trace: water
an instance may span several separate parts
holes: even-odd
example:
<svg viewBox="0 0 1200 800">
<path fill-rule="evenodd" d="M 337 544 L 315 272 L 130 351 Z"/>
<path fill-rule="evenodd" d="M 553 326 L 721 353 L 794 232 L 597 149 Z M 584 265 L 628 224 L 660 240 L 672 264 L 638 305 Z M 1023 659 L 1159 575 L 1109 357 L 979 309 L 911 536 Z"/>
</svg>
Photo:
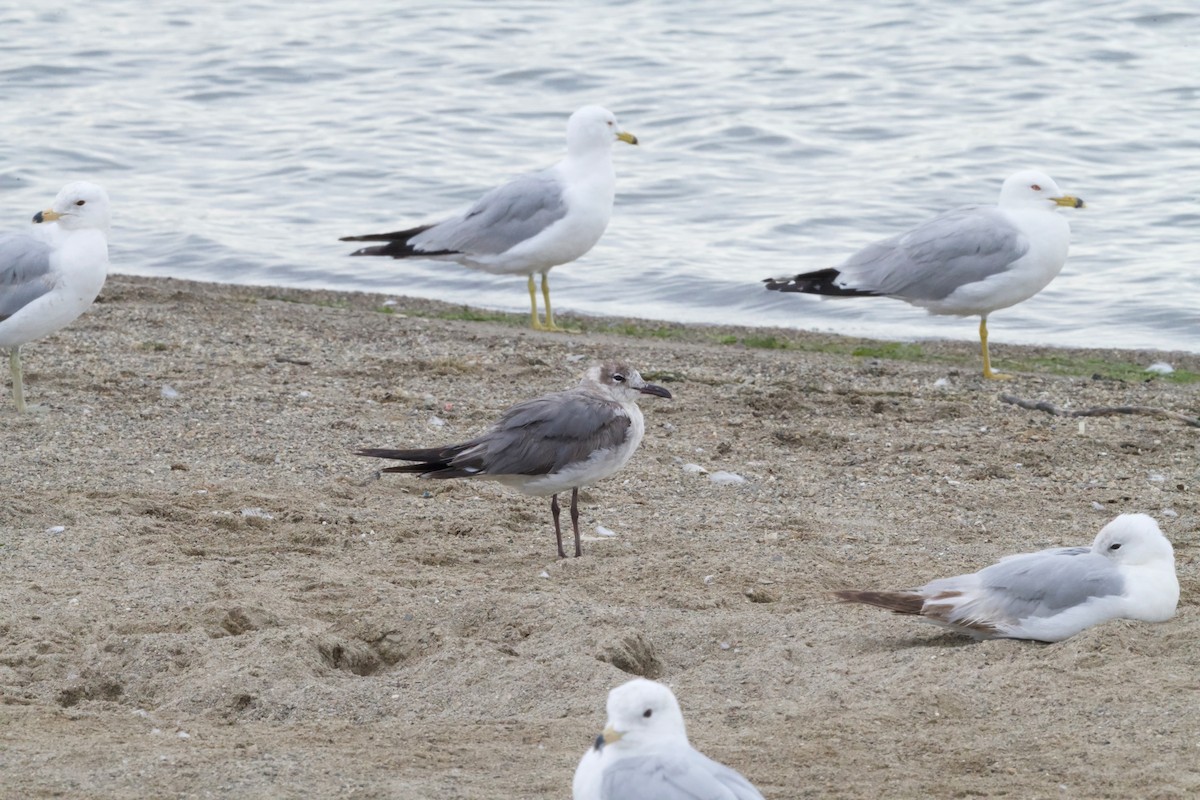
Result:
<svg viewBox="0 0 1200 800">
<path fill-rule="evenodd" d="M 107 186 L 116 207 L 111 252 L 116 272 L 217 281 L 370 290 L 527 312 L 525 282 L 434 263 L 349 258 L 337 237 L 415 223 L 470 202 L 489 186 L 560 158 L 566 116 L 587 102 L 606 104 L 643 143 L 638 149 L 617 144 L 618 202 L 607 236 L 583 260 L 552 272 L 556 309 L 685 321 L 780 325 L 890 338 L 974 338 L 976 321 L 931 317 L 898 301 L 827 301 L 763 291 L 760 278 L 835 264 L 855 249 L 956 205 L 994 202 L 1004 176 L 1027 165 L 1042 168 L 1090 206 L 1071 215 L 1074 244 L 1064 273 L 1035 299 L 992 315 L 992 341 L 1200 350 L 1200 145 L 1196 113 L 1200 90 L 1200 16 L 1193 2 L 912 2 L 778 4 L 774 2 L 406 3 L 354 0 L 328 4 L 92 0 L 55 10 L 28 3 L 0 11 L 0 216 L 8 230 L 46 204 L 64 182 L 84 177 Z"/>
</svg>

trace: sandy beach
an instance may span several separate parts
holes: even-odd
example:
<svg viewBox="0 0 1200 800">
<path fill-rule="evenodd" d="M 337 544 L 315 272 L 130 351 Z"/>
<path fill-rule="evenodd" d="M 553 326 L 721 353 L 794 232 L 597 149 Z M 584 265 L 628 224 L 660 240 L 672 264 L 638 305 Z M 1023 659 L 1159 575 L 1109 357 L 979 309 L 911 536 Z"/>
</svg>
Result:
<svg viewBox="0 0 1200 800">
<path fill-rule="evenodd" d="M 1200 431 L 1178 416 L 1131 414 L 1063 418 L 1001 400 L 1001 394 L 1072 410 L 1126 405 L 1200 417 L 1200 355 L 1008 346 L 1000 314 L 992 330 L 992 360 L 1014 380 L 983 382 L 973 342 L 878 343 L 796 331 L 733 329 L 559 316 L 584 334 L 532 333 L 521 318 L 402 298 L 111 276 L 95 307 L 65 330 L 23 349 L 27 399 L 44 410 L 17 417 L 6 384 L 0 395 L 0 796 L 18 798 L 567 798 L 576 762 L 603 726 L 606 692 L 636 674 L 666 681 L 679 697 L 694 746 L 745 774 L 769 798 L 1182 798 L 1200 795 L 1200 574 Z M 835 588 L 902 588 L 982 567 L 1007 554 L 1089 541 L 1116 514 L 1149 512 L 1175 545 L 1182 592 L 1178 616 L 1162 625 L 1113 621 L 1055 645 L 1016 641 L 972 642 L 916 621 L 828 599 Z M 589 363 L 623 357 L 675 397 L 645 399 L 646 439 L 625 471 L 582 492 L 583 558 L 557 560 L 547 502 L 486 482 L 436 482 L 383 474 L 356 447 L 431 446 L 471 438 L 512 402 L 572 386 Z M 1174 378 L 1142 372 L 1157 360 L 1175 367 Z M 740 484 L 712 481 L 720 470 L 745 478 Z"/>
</svg>

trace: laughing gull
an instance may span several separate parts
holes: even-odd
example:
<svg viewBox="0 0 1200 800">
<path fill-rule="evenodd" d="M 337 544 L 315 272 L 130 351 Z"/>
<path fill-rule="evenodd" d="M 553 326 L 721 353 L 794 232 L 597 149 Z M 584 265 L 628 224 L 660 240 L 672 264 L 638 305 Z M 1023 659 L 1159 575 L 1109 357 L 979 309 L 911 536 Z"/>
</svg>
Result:
<svg viewBox="0 0 1200 800">
<path fill-rule="evenodd" d="M 382 241 L 388 244 L 363 248 L 351 254 L 355 256 L 389 256 L 396 259 L 419 258 L 448 261 L 495 274 L 528 275 L 532 327 L 537 330 L 560 331 L 553 321 L 548 280 L 549 269 L 579 259 L 597 243 L 609 223 L 615 194 L 615 176 L 610 147 L 616 140 L 636 145 L 636 136 L 622 130 L 612 112 L 597 106 L 586 106 L 570 116 L 567 127 L 567 156 L 551 168 L 519 177 L 488 192 L 470 208 L 437 222 L 389 233 L 344 237 L 340 241 Z M 545 303 L 545 324 L 538 319 L 534 273 L 541 273 L 541 288 Z"/>
<path fill-rule="evenodd" d="M 96 298 L 106 279 L 108 265 L 107 236 L 110 224 L 109 198 L 101 187 L 85 182 L 67 184 L 57 195 L 51 208 L 36 214 L 32 220 L 39 225 L 29 232 L 0 235 L 0 350 L 8 350 L 13 386 L 13 396 L 18 414 L 26 411 L 20 355 L 20 346 L 63 328 L 83 313 Z"/>
<path fill-rule="evenodd" d="M 610 691 L 607 703 L 608 720 L 604 731 L 581 759 L 573 779 L 572 800 L 763 800 L 761 793 L 738 772 L 707 757 L 692 747 L 688 740 L 680 707 L 672 691 L 660 683 L 638 677 Z"/>
<path fill-rule="evenodd" d="M 904 234 L 870 244 L 838 266 L 788 277 L 765 279 L 766 289 L 837 297 L 884 296 L 903 300 L 936 315 L 981 316 L 979 330 L 984 378 L 1007 378 L 991 369 L 988 347 L 987 317 L 991 312 L 1020 303 L 1041 291 L 1059 274 L 1067 258 L 1070 235 L 1069 223 L 1055 211 L 1062 207 L 1084 208 L 1084 201 L 1063 193 L 1050 177 L 1039 171 L 1021 171 L 1006 179 L 997 206 L 968 206 L 941 215 Z"/>
<path fill-rule="evenodd" d="M 495 480 L 530 496 L 550 496 L 559 557 L 564 557 L 557 493 L 572 489 L 570 513 L 574 531 L 576 558 L 582 554 L 579 524 L 578 489 L 616 473 L 628 462 L 644 436 L 644 418 L 635 400 L 642 394 L 671 398 L 669 390 L 644 381 L 637 370 L 619 362 L 590 367 L 577 387 L 519 403 L 507 409 L 485 433 L 464 443 L 427 449 L 364 449 L 356 452 L 360 455 L 417 462 L 381 470 L 385 472 L 416 473 L 425 478 L 481 478 Z"/>
<path fill-rule="evenodd" d="M 1058 642 L 1094 625 L 1119 618 L 1161 623 L 1174 615 L 1180 590 L 1176 574 L 1173 549 L 1154 519 L 1144 514 L 1121 514 L 1101 530 L 1090 547 L 1057 548 L 1007 557 L 976 573 L 936 580 L 916 589 L 904 591 L 839 591 L 834 594 L 841 600 L 878 606 L 903 614 L 919 615 L 924 619 L 978 639 L 1011 638 Z"/>
</svg>

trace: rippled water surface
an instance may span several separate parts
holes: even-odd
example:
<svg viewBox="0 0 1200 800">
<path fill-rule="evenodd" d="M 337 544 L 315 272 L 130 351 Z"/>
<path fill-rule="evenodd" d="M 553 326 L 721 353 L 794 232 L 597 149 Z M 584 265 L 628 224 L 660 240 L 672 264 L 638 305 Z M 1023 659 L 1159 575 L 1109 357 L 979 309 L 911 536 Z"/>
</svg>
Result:
<svg viewBox="0 0 1200 800">
<path fill-rule="evenodd" d="M 70 179 L 88 178 L 108 187 L 116 209 L 111 251 L 116 271 L 207 280 L 373 290 L 527 311 L 524 281 L 433 263 L 350 258 L 338 237 L 417 222 L 472 201 L 489 186 L 560 157 L 566 116 L 583 103 L 606 104 L 643 143 L 639 148 L 617 145 L 618 201 L 608 233 L 585 259 L 552 272 L 556 309 L 690 321 L 781 325 L 894 338 L 974 337 L 976 321 L 931 317 L 898 301 L 830 301 L 764 292 L 760 278 L 834 264 L 856 248 L 956 205 L 994 201 L 1003 177 L 1021 167 L 1040 166 L 1090 206 L 1072 214 L 1073 250 L 1063 274 L 1036 298 L 992 316 L 993 341 L 1200 350 L 1200 8 L 1191 2 L 903 2 L 782 4 L 773 2 L 400 3 L 365 0 L 304 4 L 274 0 L 238 3 L 95 1 L 53 10 L 32 2 L 0 11 L 0 215 L 9 230 L 40 208 Z"/>
</svg>

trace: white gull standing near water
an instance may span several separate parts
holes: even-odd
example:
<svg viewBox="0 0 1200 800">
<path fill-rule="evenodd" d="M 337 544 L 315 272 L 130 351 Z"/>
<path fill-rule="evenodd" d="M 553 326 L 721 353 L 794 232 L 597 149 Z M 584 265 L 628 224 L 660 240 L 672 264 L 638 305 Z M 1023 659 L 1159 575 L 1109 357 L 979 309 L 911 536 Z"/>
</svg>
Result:
<svg viewBox="0 0 1200 800">
<path fill-rule="evenodd" d="M 110 225 L 110 202 L 105 190 L 91 183 L 75 182 L 62 188 L 50 208 L 35 215 L 33 221 L 44 228 L 30 232 L 0 235 L 0 350 L 8 350 L 15 403 L 18 414 L 26 411 L 20 355 L 21 346 L 63 328 L 83 313 L 94 301 L 106 279 L 108 266 L 107 237 Z"/>
<path fill-rule="evenodd" d="M 992 371 L 988 348 L 987 318 L 991 312 L 1020 303 L 1041 291 L 1059 274 L 1067 259 L 1070 237 L 1069 223 L 1056 211 L 1061 207 L 1084 208 L 1084 201 L 1063 193 L 1050 176 L 1033 169 L 1016 173 L 1004 181 L 997 206 L 970 206 L 944 213 L 906 233 L 870 244 L 836 267 L 763 281 L 769 290 L 839 297 L 882 296 L 903 300 L 937 315 L 978 316 L 984 378 L 1010 377 Z"/>
<path fill-rule="evenodd" d="M 572 786 L 572 800 L 763 800 L 761 793 L 738 772 L 700 753 L 688 741 L 684 720 L 677 700 L 669 688 L 658 682 L 637 678 L 611 690 L 607 703 L 608 720 L 604 731 L 584 754 L 575 773 Z"/>
<path fill-rule="evenodd" d="M 474 478 L 494 480 L 531 496 L 552 496 L 551 507 L 559 557 L 566 558 L 562 540 L 557 493 L 572 489 L 570 514 L 573 526 L 576 558 L 582 554 L 578 506 L 578 489 L 618 472 L 628 462 L 644 437 L 645 421 L 636 401 L 643 394 L 671 398 L 668 389 L 645 382 L 637 370 L 622 363 L 591 366 L 576 387 L 519 403 L 507 409 L 487 431 L 465 443 L 425 449 L 361 449 L 357 455 L 417 462 L 381 470 L 385 472 L 415 473 L 426 479 Z"/>
<path fill-rule="evenodd" d="M 874 605 L 900 613 L 913 615 L 978 639 L 1012 638 L 1059 642 L 1089 627 L 1118 618 L 1162 623 L 1174 616 L 1180 593 L 1172 547 L 1153 518 L 1144 514 L 1122 514 L 1106 525 L 1089 546 L 1057 548 L 1006 557 L 979 572 L 936 580 L 916 589 L 901 591 L 839 591 L 834 594 L 843 601 Z"/>
<path fill-rule="evenodd" d="M 549 269 L 579 259 L 598 242 L 610 221 L 615 193 L 615 176 L 610 149 L 615 141 L 637 144 L 636 136 L 622 130 L 612 112 L 598 106 L 586 106 L 573 113 L 567 123 L 567 156 L 549 169 L 521 176 L 490 191 L 468 209 L 440 221 L 390 233 L 342 237 L 341 241 L 381 241 L 387 244 L 363 248 L 350 255 L 443 260 L 495 274 L 528 275 L 532 327 L 539 330 L 559 331 L 553 320 L 548 279 Z M 545 304 L 545 322 L 538 321 L 535 273 L 541 273 L 541 288 Z"/>
</svg>

